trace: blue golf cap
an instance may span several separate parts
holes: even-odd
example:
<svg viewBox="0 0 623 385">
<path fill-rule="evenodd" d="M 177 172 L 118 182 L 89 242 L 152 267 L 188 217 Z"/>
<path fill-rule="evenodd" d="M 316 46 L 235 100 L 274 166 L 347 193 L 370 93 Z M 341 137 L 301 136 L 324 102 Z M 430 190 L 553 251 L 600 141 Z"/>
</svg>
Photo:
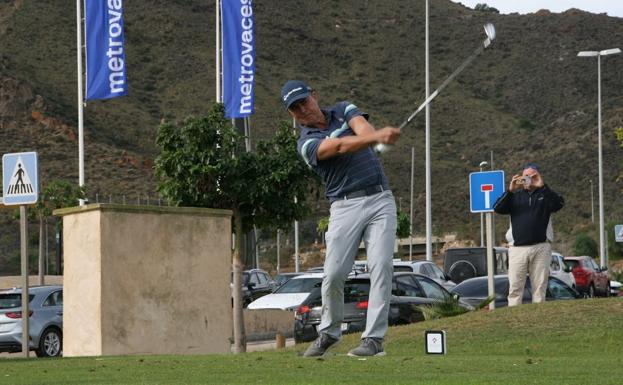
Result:
<svg viewBox="0 0 623 385">
<path fill-rule="evenodd" d="M 281 96 L 282 102 L 286 109 L 290 107 L 293 103 L 299 100 L 303 99 L 307 97 L 311 94 L 312 89 L 307 84 L 302 81 L 298 80 L 288 80 L 283 86 L 281 92 Z"/>
<path fill-rule="evenodd" d="M 535 163 L 528 163 L 523 166 L 522 171 L 531 168 L 529 169 L 533 169 L 540 173 L 541 171 L 539 166 Z"/>
</svg>

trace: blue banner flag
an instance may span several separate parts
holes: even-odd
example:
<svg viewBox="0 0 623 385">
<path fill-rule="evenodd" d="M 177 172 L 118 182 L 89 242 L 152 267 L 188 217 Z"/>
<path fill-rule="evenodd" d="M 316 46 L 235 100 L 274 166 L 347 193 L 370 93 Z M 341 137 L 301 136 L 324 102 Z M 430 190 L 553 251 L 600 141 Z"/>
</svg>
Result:
<svg viewBox="0 0 623 385">
<path fill-rule="evenodd" d="M 225 108 L 225 117 L 230 118 L 241 118 L 251 115 L 254 111 L 254 85 L 255 63 L 255 32 L 252 4 L 252 0 L 222 0 L 223 66 L 223 93 Z"/>
<path fill-rule="evenodd" d="M 123 11 L 123 0 L 85 0 L 85 12 L 87 64 L 86 100 L 107 99 L 127 95 L 128 91 L 125 61 Z"/>
</svg>

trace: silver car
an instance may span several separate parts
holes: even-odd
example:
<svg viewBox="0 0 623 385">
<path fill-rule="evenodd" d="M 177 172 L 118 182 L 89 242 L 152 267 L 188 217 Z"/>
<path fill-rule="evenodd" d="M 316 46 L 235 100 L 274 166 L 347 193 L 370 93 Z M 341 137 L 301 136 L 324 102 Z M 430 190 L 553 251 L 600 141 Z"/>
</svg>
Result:
<svg viewBox="0 0 623 385">
<path fill-rule="evenodd" d="M 62 336 L 63 292 L 62 286 L 41 286 L 29 288 L 29 308 L 30 316 L 29 320 L 30 350 L 35 350 L 37 357 L 53 357 L 62 355 Z M 0 291 L 0 352 L 20 352 L 22 336 L 21 288 Z"/>
<path fill-rule="evenodd" d="M 449 276 L 442 271 L 434 262 L 430 261 L 394 261 L 393 264 L 394 268 L 394 272 L 404 271 L 417 273 L 428 277 L 444 287 L 445 289 L 450 290 L 456 286 L 456 283 L 451 280 Z"/>
</svg>

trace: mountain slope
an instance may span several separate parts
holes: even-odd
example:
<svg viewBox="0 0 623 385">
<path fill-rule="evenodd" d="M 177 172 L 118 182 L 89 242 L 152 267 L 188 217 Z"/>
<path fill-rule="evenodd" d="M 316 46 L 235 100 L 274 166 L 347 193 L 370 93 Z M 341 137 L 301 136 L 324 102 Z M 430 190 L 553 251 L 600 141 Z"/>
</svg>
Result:
<svg viewBox="0 0 623 385">
<path fill-rule="evenodd" d="M 479 216 L 468 213 L 467 177 L 493 151 L 495 166 L 511 174 L 528 160 L 542 164 L 546 181 L 566 198 L 567 206 L 556 218 L 558 232 L 569 233 L 585 228 L 590 221 L 590 179 L 597 182 L 597 80 L 595 60 L 576 57 L 577 51 L 617 47 L 623 38 L 623 19 L 571 10 L 556 15 L 545 11 L 527 15 L 504 15 L 474 11 L 446 0 L 433 0 L 430 5 L 431 89 L 435 89 L 485 38 L 481 27 L 487 20 L 495 23 L 499 39 L 434 101 L 431 111 L 433 218 L 435 233 L 456 231 L 474 238 L 479 230 Z M 255 2 L 257 37 L 256 113 L 252 121 L 252 140 L 270 136 L 278 121 L 290 119 L 277 100 L 281 83 L 290 78 L 303 78 L 318 90 L 323 104 L 347 98 L 369 113 L 375 126 L 398 125 L 424 98 L 424 3 L 420 2 L 365 0 L 340 2 L 283 0 Z M 88 103 L 85 109 L 86 152 L 86 179 L 92 195 L 156 195 L 152 164 L 157 152 L 154 142 L 160 120 L 180 120 L 190 114 L 202 114 L 214 100 L 214 2 L 153 0 L 149 2 L 127 2 L 125 16 L 129 97 Z M 43 182 L 59 178 L 77 179 L 77 144 L 75 4 L 66 2 L 23 0 L 0 3 L 0 149 L 2 153 L 31 150 L 39 151 Z M 618 91 L 623 86 L 622 57 L 606 57 L 602 63 L 605 196 L 607 219 L 621 217 L 622 151 L 614 141 L 613 128 L 622 125 L 623 103 Z M 424 232 L 424 114 L 405 132 L 399 145 L 383 158 L 388 175 L 403 210 L 408 210 L 411 146 L 415 146 L 415 231 Z M 306 224 L 306 239 L 313 239 L 313 218 Z M 505 219 L 500 219 L 497 236 L 503 235 Z M 327 206 L 319 200 L 320 214 Z"/>
</svg>

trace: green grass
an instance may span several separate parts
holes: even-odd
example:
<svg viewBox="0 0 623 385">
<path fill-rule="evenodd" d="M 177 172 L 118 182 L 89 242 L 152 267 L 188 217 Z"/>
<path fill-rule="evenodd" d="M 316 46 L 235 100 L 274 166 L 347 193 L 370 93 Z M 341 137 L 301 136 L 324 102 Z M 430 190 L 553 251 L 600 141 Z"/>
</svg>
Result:
<svg viewBox="0 0 623 385">
<path fill-rule="evenodd" d="M 618 298 L 559 302 L 500 309 L 493 312 L 481 311 L 450 318 L 391 328 L 386 341 L 387 356 L 362 359 L 348 357 L 344 354 L 359 341 L 357 335 L 346 336 L 329 356 L 319 359 L 307 359 L 299 356 L 305 345 L 277 352 L 250 353 L 241 355 L 179 356 L 147 356 L 49 359 L 8 359 L 0 361 L 0 384 L 233 384 L 349 384 L 593 384 L 620 384 L 623 380 L 623 336 L 620 326 L 623 315 L 623 301 Z M 424 354 L 424 330 L 442 329 L 447 331 L 448 354 L 444 357 Z"/>
</svg>

